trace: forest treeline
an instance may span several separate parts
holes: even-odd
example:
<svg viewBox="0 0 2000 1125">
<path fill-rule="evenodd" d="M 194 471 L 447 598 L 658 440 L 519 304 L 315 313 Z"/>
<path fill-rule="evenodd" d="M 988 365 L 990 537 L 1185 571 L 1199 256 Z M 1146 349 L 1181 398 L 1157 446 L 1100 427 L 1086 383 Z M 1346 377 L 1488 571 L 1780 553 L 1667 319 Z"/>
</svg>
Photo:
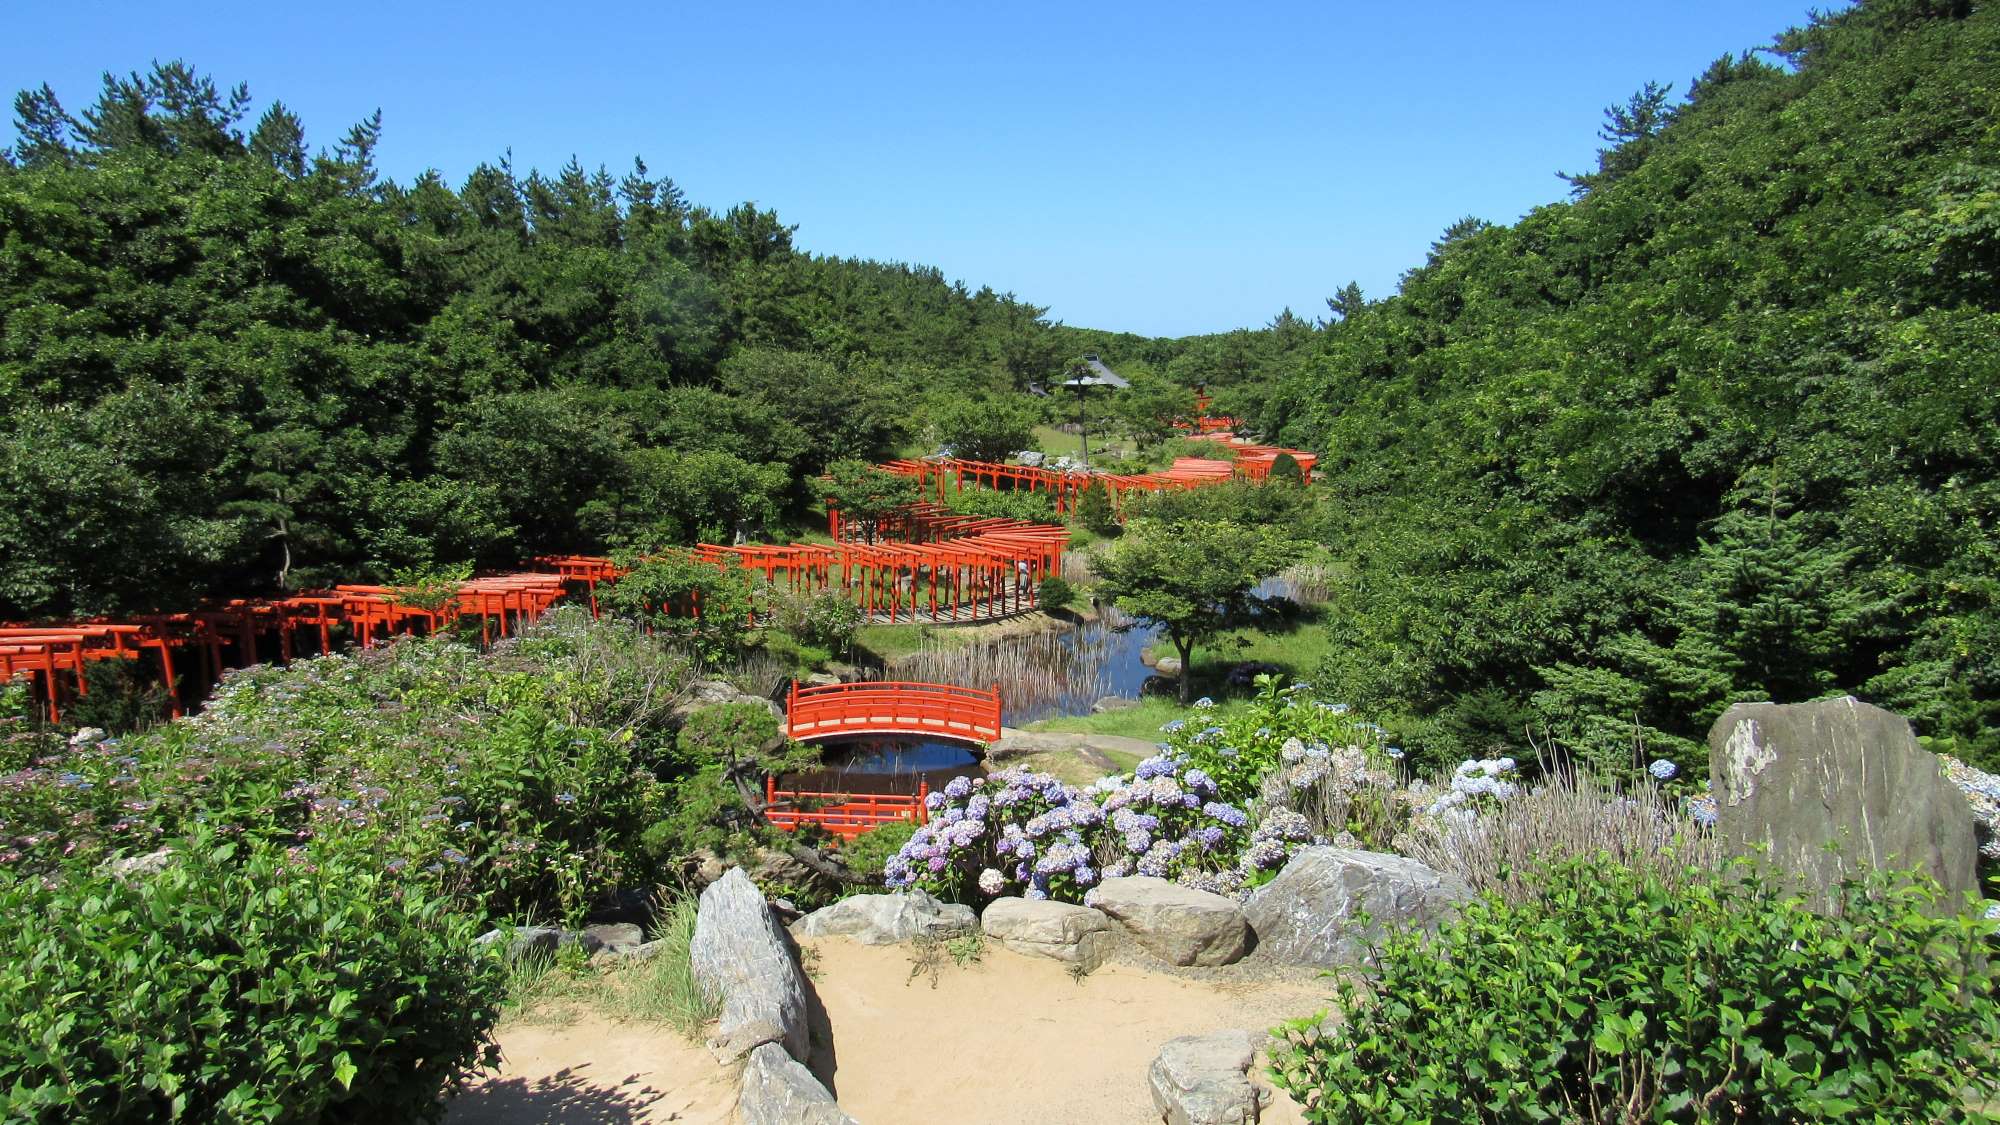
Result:
<svg viewBox="0 0 2000 1125">
<path fill-rule="evenodd" d="M 1685 748 L 1735 698 L 1801 700 L 1846 690 L 1910 716 L 1942 745 L 1993 762 L 2000 749 L 2000 211 L 2000 10 L 1957 0 L 1870 0 L 1778 36 L 1770 49 L 1720 58 L 1681 89 L 1657 82 L 1607 113 L 1598 167 L 1570 176 L 1573 198 L 1537 209 L 1510 227 L 1460 220 L 1382 301 L 1342 289 L 1323 322 L 1213 338 L 1200 345 L 1236 357 L 1244 376 L 1223 398 L 1278 440 L 1316 449 L 1336 500 L 1321 531 L 1339 562 L 1332 612 L 1337 654 L 1322 676 L 1369 708 L 1404 715 L 1409 739 L 1470 751 L 1537 729 L 1600 751 Z"/>
<path fill-rule="evenodd" d="M 1651 84 L 1607 114 L 1597 166 L 1569 175 L 1570 196 L 1507 226 L 1460 219 L 1386 298 L 1341 287 L 1316 320 L 1284 311 L 1266 328 L 1170 341 L 1060 326 L 1027 301 L 951 283 L 933 269 L 811 256 L 769 210 L 701 208 L 640 164 L 620 178 L 572 163 L 551 175 L 483 165 L 454 188 L 433 174 L 393 184 L 372 169 L 379 117 L 310 152 L 300 121 L 275 102 L 252 125 L 249 99 L 175 63 L 107 82 L 95 105 L 72 114 L 44 87 L 16 101 L 18 138 L 0 182 L 0 618 L 171 604 L 203 591 L 307 584 L 318 577 L 721 535 L 798 510 L 809 474 L 946 436 L 937 421 L 968 400 L 1004 401 L 1093 349 L 1124 371 L 1206 386 L 1268 439 L 1321 452 L 1323 483 L 1309 528 L 1329 548 L 1333 650 L 1319 683 L 1383 717 L 1426 758 L 1522 743 L 1529 730 L 1602 755 L 1686 751 L 1730 700 L 1852 692 L 1914 717 L 1924 733 L 1974 759 L 2000 760 L 2000 479 L 2000 15 L 1965 0 L 1868 0 L 1716 62 L 1687 83 Z"/>
<path fill-rule="evenodd" d="M 244 592 L 451 563 L 510 564 L 535 553 L 686 542 L 763 524 L 807 498 L 801 482 L 838 458 L 885 456 L 953 403 L 1012 393 L 1059 370 L 1066 357 L 1042 307 L 951 282 L 930 268 L 804 254 L 775 213 L 747 204 L 719 212 L 691 204 L 673 182 L 638 163 L 620 178 L 571 163 L 551 175 L 483 164 L 454 188 L 433 172 L 401 185 L 375 172 L 380 113 L 312 152 L 302 122 L 278 101 L 249 123 L 250 98 L 176 62 L 127 76 L 107 75 L 95 104 L 72 114 L 46 85 L 16 98 L 17 138 L 0 174 L 0 619 L 178 606 L 212 589 Z"/>
</svg>

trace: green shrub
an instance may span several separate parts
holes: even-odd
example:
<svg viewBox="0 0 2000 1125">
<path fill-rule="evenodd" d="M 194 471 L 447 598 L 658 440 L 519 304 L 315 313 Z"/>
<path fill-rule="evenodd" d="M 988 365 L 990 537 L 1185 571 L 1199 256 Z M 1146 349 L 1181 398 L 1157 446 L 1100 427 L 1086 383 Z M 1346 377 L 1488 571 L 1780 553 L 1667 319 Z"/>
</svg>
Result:
<svg viewBox="0 0 2000 1125">
<path fill-rule="evenodd" d="M 1053 498 L 1049 493 L 1026 490 L 1005 490 L 976 486 L 944 493 L 946 506 L 952 511 L 968 515 L 998 518 L 1008 518 L 1051 524 L 1059 522 Z"/>
<path fill-rule="evenodd" d="M 766 621 L 800 644 L 834 652 L 846 652 L 865 618 L 860 607 L 839 591 L 789 591 L 773 587 L 768 589 Z"/>
<path fill-rule="evenodd" d="M 888 859 L 902 849 L 916 829 L 915 823 L 906 821 L 886 824 L 859 835 L 841 847 L 840 856 L 854 873 L 872 878 L 879 878 Z"/>
<path fill-rule="evenodd" d="M 356 1122 L 434 1120 L 441 1116 L 441 1095 L 499 1055 L 489 1035 L 505 989 L 500 953 L 472 941 L 480 926 L 416 883 L 385 871 L 379 863 L 333 849 L 306 858 L 270 846 L 224 843 L 204 832 L 176 843 L 176 854 L 159 871 L 118 877 L 83 867 L 53 879 L 0 877 L 0 1116 L 9 1121 L 223 1121 Z"/>
<path fill-rule="evenodd" d="M 674 551 L 655 556 L 619 556 L 618 562 L 629 569 L 616 583 L 600 588 L 598 601 L 613 613 L 642 623 L 649 629 L 677 640 L 710 666 L 727 665 L 743 644 L 753 603 L 750 580 L 742 569 L 703 561 Z"/>
<path fill-rule="evenodd" d="M 148 851 L 202 823 L 229 825 L 246 838 L 276 844 L 336 840 L 434 874 L 439 885 L 467 905 L 496 914 L 580 915 L 605 888 L 654 883 L 640 840 L 666 804 L 671 740 L 665 718 L 687 676 L 687 662 L 629 627 L 568 610 L 486 654 L 439 639 L 404 640 L 365 651 L 231 673 L 201 715 L 114 742 L 58 751 L 0 788 L 0 870 L 49 874 L 120 852 Z"/>
<path fill-rule="evenodd" d="M 1074 508 L 1074 521 L 1095 534 L 1110 535 L 1118 531 L 1120 524 L 1110 499 L 1108 491 L 1101 480 L 1094 480 L 1080 493 Z"/>
<path fill-rule="evenodd" d="M 782 737 L 777 719 L 763 706 L 749 703 L 724 703 L 705 707 L 691 714 L 677 737 L 676 766 L 682 776 L 674 785 L 662 817 L 644 832 L 644 846 L 656 862 L 666 866 L 700 849 L 730 855 L 753 843 L 792 842 L 790 838 L 762 823 L 744 799 L 745 791 L 761 802 L 765 776 L 808 770 L 819 762 L 819 751 L 811 745 L 790 742 Z"/>
<path fill-rule="evenodd" d="M 1071 583 L 1056 574 L 1042 579 L 1037 588 L 1037 604 L 1043 611 L 1057 611 L 1072 605 L 1076 598 L 1076 592 Z"/>
<path fill-rule="evenodd" d="M 1513 906 L 1489 894 L 1429 938 L 1415 931 L 1392 935 L 1378 951 L 1368 989 L 1343 979 L 1336 998 L 1345 1020 L 1328 1030 L 1303 1019 L 1281 1029 L 1292 1046 L 1275 1060 L 1273 1075 L 1320 1122 L 1441 1121 L 1935 1121 L 1964 1119 L 1967 1097 L 1992 1096 L 2000 1028 L 1982 947 L 1992 923 L 1928 915 L 1937 887 L 1883 874 L 1844 883 L 1833 896 L 1834 915 L 1816 913 L 1742 862 L 1723 872 L 1689 872 L 1679 884 L 1629 871 L 1601 856 L 1567 861 L 1545 872 L 1542 895 Z"/>
</svg>

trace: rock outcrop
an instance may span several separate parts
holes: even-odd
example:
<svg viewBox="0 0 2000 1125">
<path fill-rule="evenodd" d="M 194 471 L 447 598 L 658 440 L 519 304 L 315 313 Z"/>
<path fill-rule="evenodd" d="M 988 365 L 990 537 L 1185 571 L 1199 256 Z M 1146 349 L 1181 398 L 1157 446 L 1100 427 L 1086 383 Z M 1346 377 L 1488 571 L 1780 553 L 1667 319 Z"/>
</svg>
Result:
<svg viewBox="0 0 2000 1125">
<path fill-rule="evenodd" d="M 776 1044 L 766 1043 L 757 1047 L 750 1053 L 743 1076 L 738 1101 L 738 1118 L 745 1125 L 857 1125 L 854 1119 L 842 1110 L 833 1097 L 810 1071 Z"/>
<path fill-rule="evenodd" d="M 1105 878 L 1093 898 L 1096 908 L 1123 925 L 1141 947 L 1169 964 L 1180 966 L 1215 966 L 1234 963 L 1250 949 L 1251 932 L 1242 910 L 1233 900 L 1154 877 Z"/>
<path fill-rule="evenodd" d="M 1299 849 L 1275 880 L 1254 891 L 1244 907 L 1244 914 L 1255 934 L 1260 953 L 1283 963 L 1329 967 L 1362 961 L 1369 945 L 1393 925 L 1433 926 L 1472 894 L 1461 879 L 1437 871 L 1413 859 L 1384 853 L 1319 846 Z M 1366 913 L 1365 924 L 1356 915 Z"/>
<path fill-rule="evenodd" d="M 1109 919 L 1101 912 L 1088 907 L 1049 901 L 1004 896 L 988 904 L 980 920 L 987 936 L 1012 951 L 1026 955 L 1046 957 L 1082 967 L 1086 972 L 1097 968 L 1107 956 L 1115 939 Z"/>
<path fill-rule="evenodd" d="M 976 927 L 977 917 L 969 906 L 943 903 L 919 888 L 903 893 L 854 895 L 800 918 L 790 929 L 799 936 L 847 936 L 867 945 L 887 945 L 909 941 L 921 935 L 942 936 L 964 932 Z"/>
<path fill-rule="evenodd" d="M 1719 837 L 1731 855 L 1763 855 L 1811 892 L 1823 892 L 1861 867 L 1920 868 L 1943 885 L 1947 899 L 1938 908 L 1956 911 L 1966 893 L 1976 892 L 1976 824 L 1964 795 L 1944 777 L 1941 759 L 1920 747 L 1907 720 L 1850 696 L 1804 704 L 1736 704 L 1717 720 L 1709 734 L 1711 787 L 1717 804 Z"/>
<path fill-rule="evenodd" d="M 698 984 L 722 1006 L 717 1033 L 708 1046 L 727 1065 L 743 1058 L 763 1043 L 778 1043 L 795 1059 L 807 1056 L 808 1030 L 805 983 L 785 938 L 757 887 L 740 868 L 733 868 L 702 892 L 690 948 L 691 966 Z"/>
<path fill-rule="evenodd" d="M 1255 1055 L 1255 1039 L 1249 1031 L 1226 1030 L 1174 1039 L 1165 1044 L 1149 1069 L 1149 1083 L 1155 1107 L 1167 1125 L 1250 1125 L 1257 1122 L 1270 1093 L 1253 1084 L 1246 1075 Z"/>
</svg>

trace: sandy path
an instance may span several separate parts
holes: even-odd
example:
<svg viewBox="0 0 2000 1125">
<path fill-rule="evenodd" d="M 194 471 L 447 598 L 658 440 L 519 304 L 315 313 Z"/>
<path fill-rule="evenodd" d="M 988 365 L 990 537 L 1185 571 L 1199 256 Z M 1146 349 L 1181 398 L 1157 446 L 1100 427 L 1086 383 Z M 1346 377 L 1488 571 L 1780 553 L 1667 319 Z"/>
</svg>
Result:
<svg viewBox="0 0 2000 1125">
<path fill-rule="evenodd" d="M 713 1125 L 734 1121 L 735 1081 L 702 1049 L 663 1027 L 609 1021 L 595 1015 L 580 1015 L 571 1023 L 548 1025 L 511 1023 L 496 1032 L 504 1054 L 501 1072 L 487 1077 L 450 1103 L 447 1125 L 515 1125 L 680 1122 Z"/>
<path fill-rule="evenodd" d="M 935 990 L 924 977 L 909 983 L 910 951 L 904 946 L 868 947 L 842 937 L 807 941 L 819 952 L 814 982 L 832 1038 L 831 1050 L 819 1045 L 825 1028 L 817 1028 L 814 1069 L 835 1091 L 844 1109 L 867 1125 L 952 1121 L 996 1125 L 1135 1125 L 1158 1122 L 1147 1085 L 1147 1070 L 1163 1042 L 1179 1036 L 1230 1027 L 1261 1031 L 1281 1020 L 1323 1009 L 1328 990 L 1320 981 L 1216 982 L 1186 979 L 1113 962 L 1077 982 L 1056 962 L 1016 955 L 989 943 L 981 963 L 961 968 L 946 962 Z M 1276 1091 L 1262 1121 L 1282 1125 L 1302 1122 L 1297 1107 Z"/>
</svg>

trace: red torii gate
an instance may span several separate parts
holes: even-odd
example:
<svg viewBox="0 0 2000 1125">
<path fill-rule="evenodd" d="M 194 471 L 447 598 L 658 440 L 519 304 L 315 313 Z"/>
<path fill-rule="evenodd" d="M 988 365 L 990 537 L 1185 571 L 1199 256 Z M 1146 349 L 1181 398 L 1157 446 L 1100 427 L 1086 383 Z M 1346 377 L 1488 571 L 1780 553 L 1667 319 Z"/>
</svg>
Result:
<svg viewBox="0 0 2000 1125">
<path fill-rule="evenodd" d="M 136 660 L 148 652 L 155 653 L 172 714 L 182 714 L 185 663 L 177 671 L 176 654 L 198 649 L 204 687 L 224 674 L 224 646 L 235 648 L 235 664 L 243 668 L 260 661 L 260 638 L 275 634 L 278 660 L 289 661 L 296 652 L 299 629 L 316 630 L 318 653 L 333 651 L 332 626 L 347 625 L 364 649 L 382 637 L 416 631 L 419 622 L 430 632 L 474 616 L 481 620 L 482 640 L 490 640 L 495 627 L 506 637 L 566 593 L 563 579 L 549 574 L 529 573 L 476 578 L 462 584 L 436 609 L 406 603 L 411 591 L 392 587 L 347 585 L 328 591 L 265 599 L 234 599 L 179 613 L 137 615 L 124 620 L 0 627 L 0 680 L 30 678 L 52 721 L 59 721 L 64 699 L 88 697 L 87 664 L 108 659 Z"/>
</svg>

